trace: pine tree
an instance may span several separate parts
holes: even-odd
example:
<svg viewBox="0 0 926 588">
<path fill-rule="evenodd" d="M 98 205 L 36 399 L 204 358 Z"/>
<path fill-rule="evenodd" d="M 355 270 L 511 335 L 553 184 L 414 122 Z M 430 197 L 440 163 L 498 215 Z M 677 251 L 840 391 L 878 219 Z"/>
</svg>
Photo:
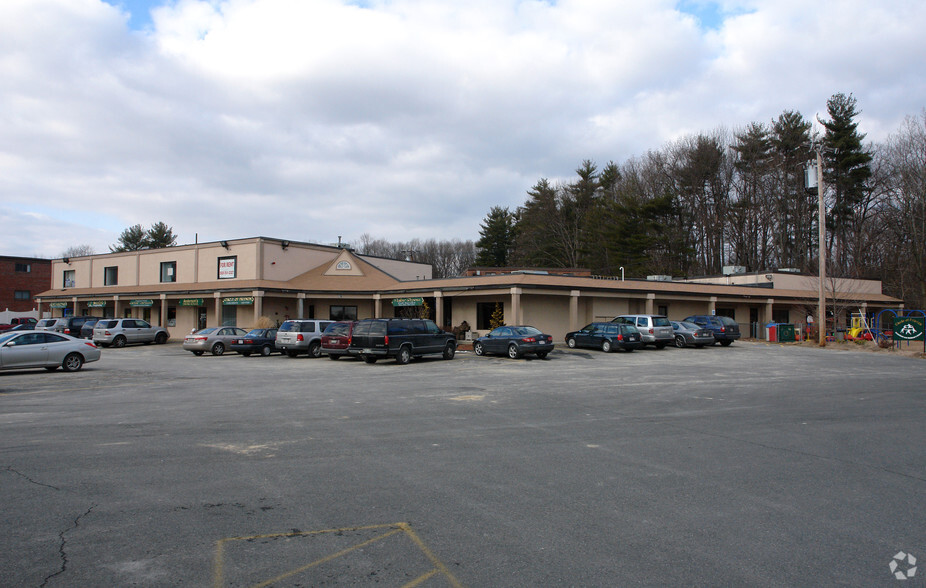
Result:
<svg viewBox="0 0 926 588">
<path fill-rule="evenodd" d="M 514 226 L 513 217 L 508 208 L 495 206 L 490 211 L 481 226 L 480 239 L 476 242 L 476 246 L 479 250 L 475 262 L 476 266 L 493 267 L 503 267 L 509 265 L 509 256 L 513 243 Z"/>
<path fill-rule="evenodd" d="M 136 224 L 124 230 L 120 235 L 118 244 L 110 246 L 110 252 L 118 252 L 137 251 L 147 248 L 147 236 L 146 232 L 140 224 Z"/>
<path fill-rule="evenodd" d="M 163 222 L 158 222 L 153 224 L 146 234 L 146 244 L 148 248 L 153 249 L 171 247 L 176 245 L 177 237 L 173 232 L 172 228 L 167 225 Z"/>
<path fill-rule="evenodd" d="M 505 326 L 504 317 L 504 313 L 502 307 L 499 303 L 496 303 L 495 308 L 490 318 L 489 325 L 490 323 L 490 329 L 495 329 L 501 326 Z"/>
</svg>

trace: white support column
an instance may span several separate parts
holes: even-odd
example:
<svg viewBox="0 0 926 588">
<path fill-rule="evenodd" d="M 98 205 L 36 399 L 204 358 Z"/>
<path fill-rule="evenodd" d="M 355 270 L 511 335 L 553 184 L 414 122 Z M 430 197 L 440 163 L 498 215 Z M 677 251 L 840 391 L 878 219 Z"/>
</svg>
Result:
<svg viewBox="0 0 926 588">
<path fill-rule="evenodd" d="M 254 321 L 253 325 L 256 325 L 262 313 L 262 300 L 264 295 L 264 291 L 253 291 L 252 295 L 254 298 L 254 302 L 253 306 L 254 312 Z"/>
<path fill-rule="evenodd" d="M 506 321 L 507 324 L 523 324 L 523 318 L 521 315 L 521 307 L 520 300 L 522 289 L 517 287 L 513 287 L 510 289 L 511 297 L 512 312 L 513 322 Z"/>
<path fill-rule="evenodd" d="M 655 293 L 648 293 L 646 299 L 646 307 L 645 314 L 654 314 L 654 302 L 656 297 Z"/>
<path fill-rule="evenodd" d="M 297 318 L 304 318 L 304 312 L 305 300 L 306 296 L 305 293 L 299 293 L 297 299 Z"/>
<path fill-rule="evenodd" d="M 580 295 L 581 295 L 579 290 L 572 290 L 570 293 L 570 308 L 569 327 L 570 331 L 575 331 L 580 328 L 578 318 L 578 304 Z"/>
<path fill-rule="evenodd" d="M 717 297 L 715 296 L 711 296 L 709 300 L 709 303 L 708 314 L 712 315 L 716 314 L 716 309 Z"/>
<path fill-rule="evenodd" d="M 433 295 L 435 299 L 435 322 L 442 330 L 444 327 L 444 320 L 443 297 L 443 293 L 440 291 L 434 291 Z"/>
<path fill-rule="evenodd" d="M 217 326 L 222 326 L 222 309 L 221 292 L 214 292 L 214 300 L 215 314 L 216 318 L 215 321 Z"/>
<path fill-rule="evenodd" d="M 160 300 L 161 304 L 160 307 L 159 326 L 163 328 L 167 328 L 167 294 L 160 294 Z"/>
<path fill-rule="evenodd" d="M 374 294 L 373 299 L 374 303 L 374 307 L 373 318 L 381 318 L 382 314 L 382 298 L 380 294 Z"/>
</svg>

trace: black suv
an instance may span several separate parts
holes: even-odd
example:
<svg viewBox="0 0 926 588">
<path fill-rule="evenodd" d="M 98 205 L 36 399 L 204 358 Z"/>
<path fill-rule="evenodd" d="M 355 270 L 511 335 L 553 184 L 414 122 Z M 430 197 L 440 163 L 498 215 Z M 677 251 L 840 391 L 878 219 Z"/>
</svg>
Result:
<svg viewBox="0 0 926 588">
<path fill-rule="evenodd" d="M 353 355 L 358 355 L 368 363 L 374 363 L 380 358 L 394 357 L 398 364 L 408 364 L 412 358 L 426 355 L 441 354 L 444 359 L 453 359 L 456 347 L 456 339 L 453 334 L 443 331 L 432 320 L 395 318 L 397 319 L 367 319 L 359 321 L 354 325 L 347 353 Z"/>
<path fill-rule="evenodd" d="M 741 337 L 738 324 L 732 319 L 726 316 L 708 315 L 694 315 L 686 318 L 684 322 L 691 322 L 708 329 L 712 330 L 714 336 L 715 342 L 719 342 L 723 346 L 728 346 Z"/>
<path fill-rule="evenodd" d="M 78 338 L 82 338 L 82 327 L 88 322 L 93 326 L 99 319 L 99 317 L 85 316 L 72 316 L 64 319 L 64 322 L 56 324 L 56 331 Z M 91 337 L 85 337 L 88 338 L 92 338 L 92 331 L 90 332 Z"/>
</svg>

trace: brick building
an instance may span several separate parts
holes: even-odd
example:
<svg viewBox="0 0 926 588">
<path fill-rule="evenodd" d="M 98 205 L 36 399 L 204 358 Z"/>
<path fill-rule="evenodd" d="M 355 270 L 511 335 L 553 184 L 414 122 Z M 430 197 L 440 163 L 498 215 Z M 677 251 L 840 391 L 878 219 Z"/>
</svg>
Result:
<svg viewBox="0 0 926 588">
<path fill-rule="evenodd" d="M 52 262 L 48 259 L 22 257 L 0 256 L 0 311 L 21 312 L 30 312 L 36 308 L 35 296 L 49 289 L 51 285 L 51 276 Z"/>
</svg>

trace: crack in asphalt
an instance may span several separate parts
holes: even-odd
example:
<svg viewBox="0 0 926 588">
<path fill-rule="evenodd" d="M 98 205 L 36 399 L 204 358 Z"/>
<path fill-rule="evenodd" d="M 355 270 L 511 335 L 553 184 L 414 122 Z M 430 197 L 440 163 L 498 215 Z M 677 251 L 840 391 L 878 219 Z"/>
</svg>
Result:
<svg viewBox="0 0 926 588">
<path fill-rule="evenodd" d="M 31 483 L 36 485 L 53 489 L 57 491 L 61 491 L 61 489 L 55 486 L 36 481 L 27 475 L 22 473 L 15 469 L 11 466 L 7 466 L 6 471 L 17 475 L 23 478 Z"/>
<path fill-rule="evenodd" d="M 59 546 L 59 555 L 61 559 L 61 566 L 59 570 L 45 577 L 43 581 L 40 585 L 40 588 L 44 588 L 50 580 L 64 573 L 67 569 L 69 561 L 66 549 L 67 540 L 65 535 L 70 531 L 75 530 L 79 525 L 82 518 L 90 514 L 97 505 L 93 503 L 86 511 L 74 519 L 73 525 L 63 530 L 59 534 L 60 543 Z"/>
</svg>

